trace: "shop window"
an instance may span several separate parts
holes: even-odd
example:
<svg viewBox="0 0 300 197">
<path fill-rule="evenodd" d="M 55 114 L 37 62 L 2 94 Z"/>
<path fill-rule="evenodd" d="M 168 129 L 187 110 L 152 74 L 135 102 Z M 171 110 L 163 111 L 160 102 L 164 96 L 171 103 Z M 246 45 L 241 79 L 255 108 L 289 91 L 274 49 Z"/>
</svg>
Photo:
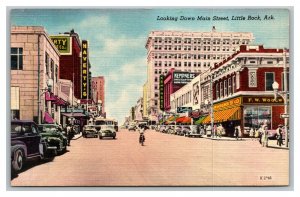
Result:
<svg viewBox="0 0 300 197">
<path fill-rule="evenodd" d="M 11 70 L 23 70 L 23 48 L 11 48 Z"/>
<path fill-rule="evenodd" d="M 251 129 L 249 128 L 259 129 L 263 124 L 267 124 L 268 128 L 272 129 L 271 128 L 271 107 L 265 106 L 255 106 L 251 107 L 245 107 L 244 110 L 244 127 Z"/>
<path fill-rule="evenodd" d="M 274 81 L 274 73 L 272 72 L 266 72 L 265 75 L 265 90 L 268 91 L 273 91 L 272 85 Z"/>
</svg>

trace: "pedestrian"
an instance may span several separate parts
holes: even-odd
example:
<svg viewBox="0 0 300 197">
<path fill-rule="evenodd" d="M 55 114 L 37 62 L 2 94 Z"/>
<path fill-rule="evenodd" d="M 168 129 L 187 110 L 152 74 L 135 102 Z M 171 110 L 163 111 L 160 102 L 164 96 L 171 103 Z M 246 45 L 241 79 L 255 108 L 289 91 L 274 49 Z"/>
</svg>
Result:
<svg viewBox="0 0 300 197">
<path fill-rule="evenodd" d="M 263 128 L 262 133 L 263 131 L 262 136 L 262 141 L 261 139 L 262 143 L 263 148 L 264 147 L 268 147 L 268 127 L 267 126 L 263 126 Z"/>
<path fill-rule="evenodd" d="M 283 137 L 282 128 L 279 126 L 277 130 L 278 130 L 277 139 L 277 146 L 278 144 L 281 148 L 281 145 L 283 145 Z"/>
<path fill-rule="evenodd" d="M 234 135 L 237 141 L 239 138 L 239 130 L 237 126 L 235 128 Z"/>
<path fill-rule="evenodd" d="M 252 141 L 254 137 L 254 129 L 251 127 L 249 134 L 249 136 L 251 139 Z"/>
<path fill-rule="evenodd" d="M 68 146 L 70 146 L 70 142 L 71 140 L 74 136 L 74 128 L 69 124 L 67 127 L 67 132 Z"/>
</svg>

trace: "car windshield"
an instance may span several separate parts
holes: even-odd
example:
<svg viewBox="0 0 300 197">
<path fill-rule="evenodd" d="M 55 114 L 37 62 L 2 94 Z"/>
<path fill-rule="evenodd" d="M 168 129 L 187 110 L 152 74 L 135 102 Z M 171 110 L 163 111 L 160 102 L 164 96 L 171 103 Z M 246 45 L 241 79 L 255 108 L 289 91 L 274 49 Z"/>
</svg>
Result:
<svg viewBox="0 0 300 197">
<path fill-rule="evenodd" d="M 91 126 L 87 126 L 86 125 L 85 130 L 91 130 L 95 128 L 96 127 Z"/>
<path fill-rule="evenodd" d="M 114 126 L 112 125 L 105 125 L 101 127 L 101 130 L 114 129 Z"/>
<path fill-rule="evenodd" d="M 58 130 L 56 126 L 54 125 L 41 125 L 39 126 L 38 126 L 41 133 L 56 132 Z"/>
</svg>

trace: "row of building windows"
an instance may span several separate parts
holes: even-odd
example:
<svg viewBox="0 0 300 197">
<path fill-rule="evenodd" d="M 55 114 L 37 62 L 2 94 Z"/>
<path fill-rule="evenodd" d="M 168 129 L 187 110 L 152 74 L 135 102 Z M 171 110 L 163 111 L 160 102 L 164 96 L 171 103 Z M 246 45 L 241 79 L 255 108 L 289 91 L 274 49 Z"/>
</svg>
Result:
<svg viewBox="0 0 300 197">
<path fill-rule="evenodd" d="M 210 67 L 211 63 L 212 62 L 184 62 L 178 61 L 172 62 L 168 61 L 170 62 L 165 61 L 167 62 L 155 62 L 154 65 L 156 67 L 161 67 L 162 65 L 166 67 L 172 67 L 170 66 L 179 67 L 183 67 L 181 66 L 188 67 L 201 67 L 201 64 L 204 68 L 209 67 Z"/>
<path fill-rule="evenodd" d="M 188 46 L 174 45 L 176 46 L 168 45 L 163 45 L 165 46 L 159 45 L 154 45 L 154 49 L 157 50 L 166 50 L 183 51 L 233 51 L 237 50 L 233 47 L 229 47 L 229 46 L 225 47 L 221 47 L 215 46 L 217 47 L 206 46 L 200 47 L 199 45 L 198 47 L 194 46 L 195 47 Z"/>
<path fill-rule="evenodd" d="M 216 82 L 215 89 L 216 97 L 217 99 L 229 96 L 236 92 L 236 80 L 235 76 L 232 76 L 225 80 L 218 82 Z"/>
<path fill-rule="evenodd" d="M 166 39 L 156 37 L 154 40 L 154 43 L 167 43 L 172 44 L 170 43 L 178 44 L 182 44 L 180 43 L 187 44 L 224 44 L 222 45 L 229 44 L 238 44 L 236 45 L 243 44 L 248 44 L 249 42 L 249 40 L 245 40 L 235 39 L 234 40 L 228 39 L 211 39 L 191 38 L 164 38 Z"/>
<path fill-rule="evenodd" d="M 56 82 L 58 78 L 58 65 L 54 64 L 54 62 L 52 58 L 51 59 L 46 51 L 45 53 L 45 65 L 46 75 L 50 78 L 54 80 L 54 82 Z"/>
<path fill-rule="evenodd" d="M 209 59 L 213 60 L 218 59 L 225 59 L 230 55 L 221 55 L 203 54 L 160 54 L 158 53 L 153 55 L 154 59 L 191 59 L 196 60 Z M 161 61 L 157 61 L 155 62 L 159 62 Z"/>
<path fill-rule="evenodd" d="M 160 69 L 155 69 L 154 72 L 154 74 L 167 74 L 169 70 L 165 69 L 166 70 Z M 191 72 L 200 73 L 203 71 L 200 69 L 192 69 L 194 70 L 190 69 L 183 69 L 180 71 L 185 72 Z M 157 82 L 158 82 L 158 77 L 155 77 L 154 81 Z"/>
<path fill-rule="evenodd" d="M 182 106 L 183 106 L 192 102 L 192 93 L 193 92 L 189 91 L 188 92 L 182 95 L 178 98 L 176 100 L 175 104 L 175 108 Z"/>
</svg>

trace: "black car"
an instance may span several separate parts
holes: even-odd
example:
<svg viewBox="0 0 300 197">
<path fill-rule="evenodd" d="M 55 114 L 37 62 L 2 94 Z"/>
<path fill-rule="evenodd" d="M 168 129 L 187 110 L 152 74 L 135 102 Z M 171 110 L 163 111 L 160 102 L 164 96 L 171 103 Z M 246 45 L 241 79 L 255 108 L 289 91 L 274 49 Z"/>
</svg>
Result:
<svg viewBox="0 0 300 197">
<path fill-rule="evenodd" d="M 57 153 L 61 153 L 66 152 L 67 148 L 67 137 L 63 135 L 61 128 L 58 125 L 54 124 L 40 124 L 42 125 L 38 125 L 39 130 L 43 140 L 44 140 L 47 145 L 47 152 L 45 152 L 49 155 L 50 154 L 57 155 Z"/>
<path fill-rule="evenodd" d="M 33 159 L 36 158 L 43 159 L 44 157 L 44 150 L 46 149 L 46 145 L 43 141 L 38 129 L 38 127 L 33 121 L 29 121 L 13 120 L 15 121 L 11 121 L 11 161 L 12 169 L 16 172 L 22 170 L 23 166 L 27 160 Z"/>
</svg>

